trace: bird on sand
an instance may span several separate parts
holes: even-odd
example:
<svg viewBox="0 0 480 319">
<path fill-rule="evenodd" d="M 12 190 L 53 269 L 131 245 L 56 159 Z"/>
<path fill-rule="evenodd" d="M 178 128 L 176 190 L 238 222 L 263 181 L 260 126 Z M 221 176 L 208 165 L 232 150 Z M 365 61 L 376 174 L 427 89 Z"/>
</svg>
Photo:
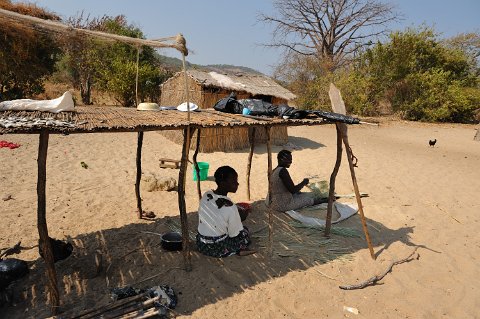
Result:
<svg viewBox="0 0 480 319">
<path fill-rule="evenodd" d="M 436 139 L 432 140 L 429 140 L 429 146 L 434 147 L 437 141 Z"/>
</svg>

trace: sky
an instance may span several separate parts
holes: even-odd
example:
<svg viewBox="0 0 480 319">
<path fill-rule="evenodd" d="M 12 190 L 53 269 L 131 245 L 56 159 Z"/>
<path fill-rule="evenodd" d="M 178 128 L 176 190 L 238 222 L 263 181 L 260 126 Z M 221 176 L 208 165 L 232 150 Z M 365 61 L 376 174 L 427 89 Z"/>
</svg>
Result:
<svg viewBox="0 0 480 319">
<path fill-rule="evenodd" d="M 128 22 L 140 28 L 147 38 L 160 38 L 182 33 L 186 40 L 190 53 L 187 59 L 191 63 L 204 65 L 211 64 L 226 64 L 249 67 L 269 75 L 273 73 L 273 66 L 281 61 L 281 51 L 260 45 L 272 41 L 272 26 L 258 22 L 258 16 L 261 12 L 271 16 L 274 12 L 273 0 L 104 0 L 44 0 L 30 1 L 26 0 L 55 13 L 64 19 L 77 15 L 82 12 L 93 17 L 125 15 Z M 389 25 L 391 30 L 402 30 L 407 27 L 425 25 L 432 27 L 443 37 L 450 37 L 460 33 L 480 31 L 480 0 L 383 0 L 396 5 L 396 11 L 403 15 L 403 21 Z M 161 49 L 160 54 L 181 58 L 180 53 L 175 50 Z"/>
</svg>

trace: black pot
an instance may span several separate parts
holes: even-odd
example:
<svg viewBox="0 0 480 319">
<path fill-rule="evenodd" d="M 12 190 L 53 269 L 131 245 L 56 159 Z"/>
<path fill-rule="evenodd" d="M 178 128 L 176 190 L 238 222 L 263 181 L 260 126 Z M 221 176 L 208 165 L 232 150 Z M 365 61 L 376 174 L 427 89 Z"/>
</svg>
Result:
<svg viewBox="0 0 480 319">
<path fill-rule="evenodd" d="M 173 251 L 178 251 L 182 250 L 182 235 L 176 232 L 168 232 L 170 233 L 166 233 L 161 236 L 161 243 L 162 247 L 166 250 Z"/>
</svg>

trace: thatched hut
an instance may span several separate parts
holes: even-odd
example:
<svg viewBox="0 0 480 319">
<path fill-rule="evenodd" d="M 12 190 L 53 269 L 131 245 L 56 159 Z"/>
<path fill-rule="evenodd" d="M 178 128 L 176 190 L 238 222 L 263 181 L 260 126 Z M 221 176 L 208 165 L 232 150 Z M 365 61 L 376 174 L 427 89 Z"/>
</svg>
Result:
<svg viewBox="0 0 480 319">
<path fill-rule="evenodd" d="M 283 87 L 270 78 L 261 74 L 257 74 L 242 72 L 188 70 L 188 79 L 189 101 L 198 105 L 202 109 L 212 108 L 218 100 L 227 96 L 232 92 L 236 92 L 238 100 L 247 98 L 260 99 L 275 104 L 287 103 L 296 97 L 293 93 Z M 248 147 L 249 143 L 248 136 L 248 128 L 214 128 L 202 130 L 200 150 L 204 152 L 227 151 Z M 177 106 L 185 101 L 185 78 L 183 73 L 179 72 L 165 82 L 162 86 L 161 106 Z M 271 134 L 272 143 L 276 145 L 284 145 L 288 140 L 287 126 L 273 128 Z M 166 131 L 161 133 L 174 142 L 181 143 L 183 138 L 178 131 Z M 265 132 L 260 130 L 255 133 L 257 142 L 265 142 L 266 136 Z"/>
</svg>

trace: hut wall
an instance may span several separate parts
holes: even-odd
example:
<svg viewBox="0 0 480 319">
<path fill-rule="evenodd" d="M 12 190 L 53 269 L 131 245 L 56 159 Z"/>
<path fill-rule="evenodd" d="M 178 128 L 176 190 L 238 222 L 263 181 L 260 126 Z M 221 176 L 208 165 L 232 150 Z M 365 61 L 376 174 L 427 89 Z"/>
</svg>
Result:
<svg viewBox="0 0 480 319">
<path fill-rule="evenodd" d="M 225 127 L 223 128 L 215 128 L 201 129 L 200 142 L 199 151 L 203 153 L 209 153 L 217 151 L 226 152 L 241 149 L 245 149 L 249 147 L 248 131 L 252 128 L 235 128 Z M 271 128 L 271 141 L 273 145 L 285 145 L 288 141 L 287 127 L 281 127 L 275 127 Z M 183 136 L 182 131 L 176 130 L 166 130 L 157 132 L 168 139 L 178 144 L 183 144 Z M 256 132 L 256 145 L 266 143 L 266 131 L 264 127 L 257 127 Z M 191 149 L 194 150 L 196 146 L 196 142 L 197 130 L 192 138 Z"/>
<path fill-rule="evenodd" d="M 201 136 L 200 151 L 205 153 L 219 151 L 225 152 L 249 147 L 248 132 L 249 128 L 226 128 L 210 128 L 201 130 Z M 221 88 L 209 87 L 203 87 L 196 81 L 188 76 L 189 101 L 196 104 L 202 109 L 212 108 L 218 100 L 229 95 L 232 91 Z M 185 79 L 181 73 L 165 83 L 162 88 L 162 93 L 160 105 L 165 106 L 177 106 L 185 101 Z M 284 145 L 288 140 L 287 127 L 275 127 L 271 129 L 271 140 L 273 145 Z M 175 130 L 161 131 L 159 133 L 178 144 L 183 144 L 183 135 L 181 131 Z M 264 128 L 258 128 L 256 131 L 256 143 L 266 143 L 266 132 Z M 238 99 L 252 98 L 251 94 L 244 92 L 236 92 Z M 194 149 L 196 145 L 196 134 L 192 140 L 191 148 Z M 272 98 L 274 99 L 281 100 L 285 103 L 284 99 Z"/>
<path fill-rule="evenodd" d="M 163 106 L 177 106 L 182 103 L 186 102 L 185 91 L 185 79 L 183 74 L 179 74 L 165 83 L 162 87 L 162 91 L 160 105 Z M 201 85 L 190 77 L 188 77 L 188 82 L 189 98 L 190 102 L 194 103 L 198 105 L 203 108 L 203 102 L 202 89 Z"/>
<path fill-rule="evenodd" d="M 288 141 L 288 137 L 287 126 L 275 126 L 277 127 L 272 127 L 270 131 L 271 133 L 271 141 L 273 145 L 283 145 L 287 143 Z M 264 144 L 267 140 L 266 130 L 263 126 L 259 128 L 257 127 L 255 135 L 255 139 L 256 143 Z"/>
</svg>

